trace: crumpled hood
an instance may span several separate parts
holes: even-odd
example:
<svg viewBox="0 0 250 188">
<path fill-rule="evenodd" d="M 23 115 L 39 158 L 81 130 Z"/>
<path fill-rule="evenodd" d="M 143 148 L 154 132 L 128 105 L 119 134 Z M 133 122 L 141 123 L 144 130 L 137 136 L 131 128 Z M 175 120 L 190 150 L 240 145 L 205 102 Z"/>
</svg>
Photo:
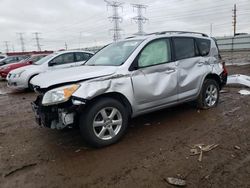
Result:
<svg viewBox="0 0 250 188">
<path fill-rule="evenodd" d="M 72 82 L 76 82 L 88 79 L 100 77 L 110 75 L 116 72 L 117 68 L 118 67 L 112 66 L 89 66 L 85 65 L 83 66 L 75 67 L 57 70 L 50 71 L 40 74 L 32 79 L 31 82 L 32 85 L 38 86 L 41 88 L 47 88 L 54 85 Z"/>
</svg>

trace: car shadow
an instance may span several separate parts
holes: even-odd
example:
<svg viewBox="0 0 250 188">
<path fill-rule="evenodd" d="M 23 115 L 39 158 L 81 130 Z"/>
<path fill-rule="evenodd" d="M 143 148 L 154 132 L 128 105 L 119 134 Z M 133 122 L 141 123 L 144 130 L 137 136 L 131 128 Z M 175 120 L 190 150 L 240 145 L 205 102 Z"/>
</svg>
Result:
<svg viewBox="0 0 250 188">
<path fill-rule="evenodd" d="M 144 133 L 144 131 L 143 130 L 150 129 L 151 132 L 155 131 L 157 134 L 157 130 L 152 128 L 155 126 L 160 125 L 161 125 L 165 126 L 166 122 L 171 121 L 171 122 L 175 121 L 177 122 L 179 121 L 178 116 L 184 113 L 189 112 L 193 113 L 195 110 L 195 112 L 198 110 L 188 103 L 187 103 L 176 106 L 168 108 L 154 112 L 139 116 L 130 120 L 129 123 L 127 132 L 122 140 L 122 142 L 124 142 L 131 141 L 135 135 L 143 137 Z M 85 142 L 84 141 L 81 136 L 79 128 L 69 128 L 59 131 L 53 131 L 53 136 L 55 136 L 57 144 L 58 144 L 64 148 L 72 148 L 74 149 L 79 148 L 83 148 L 94 149 Z M 166 125 L 166 129 L 168 129 L 168 126 L 172 126 L 170 125 Z M 134 136 L 130 136 L 128 135 L 132 135 Z"/>
</svg>

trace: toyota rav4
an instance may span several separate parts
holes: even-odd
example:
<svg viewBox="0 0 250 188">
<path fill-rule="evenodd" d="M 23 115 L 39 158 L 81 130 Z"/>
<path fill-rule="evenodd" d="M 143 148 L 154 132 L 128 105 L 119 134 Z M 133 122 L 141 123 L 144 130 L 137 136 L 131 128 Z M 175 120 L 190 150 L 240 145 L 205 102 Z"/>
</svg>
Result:
<svg viewBox="0 0 250 188">
<path fill-rule="evenodd" d="M 38 94 L 37 99 L 32 104 L 36 119 L 40 125 L 54 129 L 62 129 L 68 126 L 79 126 L 82 135 L 86 142 L 93 146 L 98 147 L 106 146 L 115 143 L 123 136 L 128 125 L 128 120 L 133 117 L 189 101 L 196 101 L 199 108 L 206 109 L 214 107 L 217 105 L 219 98 L 219 91 L 226 82 L 227 74 L 225 67 L 221 62 L 217 45 L 215 40 L 202 33 L 174 31 L 169 32 L 160 32 L 138 37 L 131 37 L 121 41 L 113 43 L 105 47 L 98 52 L 81 67 L 60 70 L 41 74 L 32 79 L 31 83 Z"/>
</svg>

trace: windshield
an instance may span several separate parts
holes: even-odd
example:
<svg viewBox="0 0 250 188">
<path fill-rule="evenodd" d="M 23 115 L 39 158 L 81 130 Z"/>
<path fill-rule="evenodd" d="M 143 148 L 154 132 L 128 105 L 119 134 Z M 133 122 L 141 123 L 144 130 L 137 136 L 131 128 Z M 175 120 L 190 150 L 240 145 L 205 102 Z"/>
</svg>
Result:
<svg viewBox="0 0 250 188">
<path fill-rule="evenodd" d="M 47 55 L 40 55 L 38 56 L 33 56 L 28 59 L 28 61 L 36 62 L 40 60 L 41 59 Z"/>
<path fill-rule="evenodd" d="M 36 65 L 40 65 L 44 63 L 51 58 L 57 54 L 55 53 L 49 55 L 45 57 L 44 57 L 38 61 L 37 61 L 34 63 L 32 64 Z"/>
<path fill-rule="evenodd" d="M 124 41 L 113 43 L 109 45 L 101 50 L 91 58 L 87 61 L 85 65 L 96 66 L 117 66 L 122 65 L 136 48 L 142 41 L 143 40 L 131 40 L 127 41 Z"/>
</svg>

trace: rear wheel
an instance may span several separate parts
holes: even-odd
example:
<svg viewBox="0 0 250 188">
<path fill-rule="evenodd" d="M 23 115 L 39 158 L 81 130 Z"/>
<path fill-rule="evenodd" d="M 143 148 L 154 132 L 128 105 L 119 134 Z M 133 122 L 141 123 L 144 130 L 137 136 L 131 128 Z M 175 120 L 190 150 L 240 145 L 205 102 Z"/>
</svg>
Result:
<svg viewBox="0 0 250 188">
<path fill-rule="evenodd" d="M 82 135 L 86 142 L 95 147 L 101 147 L 109 145 L 114 143 L 118 141 L 124 134 L 127 127 L 128 121 L 128 114 L 124 106 L 118 101 L 114 99 L 110 98 L 100 98 L 92 104 L 85 110 L 80 118 L 79 124 Z"/>
<path fill-rule="evenodd" d="M 219 98 L 219 86 L 217 82 L 215 80 L 211 79 L 206 79 L 203 84 L 202 89 L 199 95 L 198 102 L 198 107 L 202 109 L 208 109 L 214 107 L 218 104 Z"/>
</svg>

